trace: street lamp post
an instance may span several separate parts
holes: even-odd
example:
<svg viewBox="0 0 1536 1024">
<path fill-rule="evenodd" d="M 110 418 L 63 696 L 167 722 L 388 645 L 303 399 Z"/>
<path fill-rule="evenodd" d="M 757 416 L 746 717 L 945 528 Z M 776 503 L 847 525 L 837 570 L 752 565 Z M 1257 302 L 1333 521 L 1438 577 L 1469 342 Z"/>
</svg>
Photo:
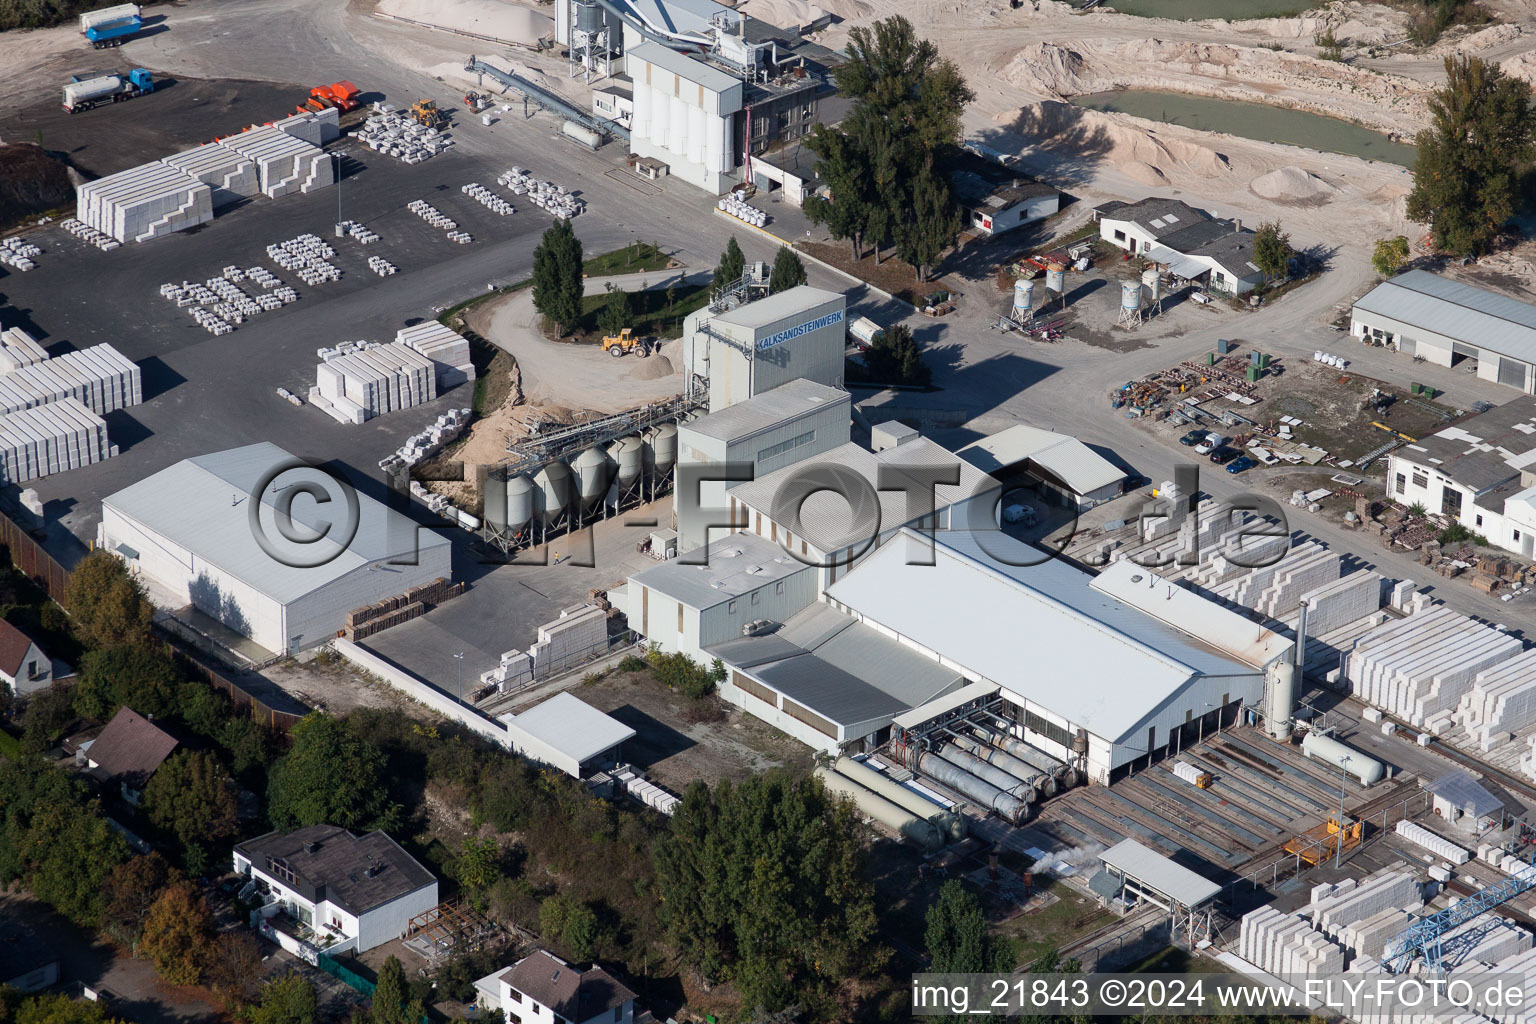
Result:
<svg viewBox="0 0 1536 1024">
<path fill-rule="evenodd" d="M 337 196 L 337 212 L 336 231 L 339 237 L 343 231 L 342 226 L 343 222 L 342 211 L 341 182 L 342 177 L 341 170 L 344 155 L 340 151 L 329 154 L 335 163 L 335 185 Z"/>
<path fill-rule="evenodd" d="M 453 656 L 457 662 L 458 687 L 458 699 L 462 704 L 462 665 L 465 652 L 461 651 Z"/>
<path fill-rule="evenodd" d="M 1336 849 L 1335 866 L 1336 870 L 1340 865 L 1342 849 L 1344 822 L 1344 811 L 1345 789 L 1347 781 L 1347 772 L 1345 766 L 1353 760 L 1350 756 L 1346 755 L 1340 761 L 1341 780 L 1338 830 L 1335 835 L 1335 845 Z"/>
</svg>

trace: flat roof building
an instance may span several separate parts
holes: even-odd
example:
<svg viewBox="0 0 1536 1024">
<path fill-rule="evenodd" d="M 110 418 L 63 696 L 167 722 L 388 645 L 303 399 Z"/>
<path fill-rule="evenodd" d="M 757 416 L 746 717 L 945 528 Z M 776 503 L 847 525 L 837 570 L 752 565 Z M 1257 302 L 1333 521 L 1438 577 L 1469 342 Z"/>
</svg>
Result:
<svg viewBox="0 0 1536 1024">
<path fill-rule="evenodd" d="M 1455 366 L 1470 358 L 1475 361 L 1479 378 L 1502 383 L 1526 393 L 1536 392 L 1536 305 L 1422 270 L 1411 270 L 1378 285 L 1354 303 L 1351 319 L 1351 335 L 1388 345 L 1441 366 Z"/>
<path fill-rule="evenodd" d="M 799 379 L 839 389 L 843 386 L 846 343 L 846 296 L 804 285 L 730 308 L 710 306 L 690 314 L 684 322 L 683 356 L 687 371 L 709 380 L 709 409 L 711 414 Z"/>
<path fill-rule="evenodd" d="M 599 711 L 567 692 L 561 692 L 521 714 L 503 714 L 499 719 L 507 728 L 507 744 L 523 757 L 552 766 L 578 779 L 621 762 L 621 746 L 636 735 L 635 730 Z"/>
</svg>

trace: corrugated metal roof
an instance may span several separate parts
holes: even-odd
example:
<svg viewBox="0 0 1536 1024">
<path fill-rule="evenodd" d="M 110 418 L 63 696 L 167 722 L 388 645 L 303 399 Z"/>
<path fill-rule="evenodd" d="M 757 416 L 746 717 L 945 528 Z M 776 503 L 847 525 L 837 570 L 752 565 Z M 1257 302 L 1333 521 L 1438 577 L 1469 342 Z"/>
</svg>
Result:
<svg viewBox="0 0 1536 1024">
<path fill-rule="evenodd" d="M 519 715 L 506 714 L 500 717 L 510 731 L 520 731 L 577 762 L 590 758 L 634 737 L 635 730 L 587 704 L 568 692 L 561 692 Z"/>
<path fill-rule="evenodd" d="M 972 682 L 949 693 L 917 706 L 893 720 L 893 724 L 900 726 L 905 729 L 911 729 L 977 699 L 992 696 L 1000 690 L 996 683 Z"/>
<path fill-rule="evenodd" d="M 834 403 L 851 406 L 851 396 L 845 391 L 803 378 L 789 382 L 764 393 L 682 425 L 680 429 L 729 442 L 745 438 L 799 418 Z"/>
<path fill-rule="evenodd" d="M 733 87 L 742 88 L 742 81 L 704 62 L 654 42 L 647 41 L 628 49 L 629 56 L 646 62 L 670 72 L 689 82 L 695 83 L 716 94 L 726 93 Z"/>
<path fill-rule="evenodd" d="M 1529 362 L 1536 362 L 1536 306 L 1507 296 L 1439 276 L 1424 270 L 1411 270 L 1379 285 L 1356 302 L 1355 309 L 1378 314 L 1499 354 L 1511 356 Z"/>
<path fill-rule="evenodd" d="M 798 479 L 800 474 L 819 467 L 839 467 L 862 476 L 876 493 L 879 507 L 850 506 L 849 501 L 836 492 L 825 490 L 811 494 L 799 507 L 800 530 L 795 532 L 826 553 L 875 537 L 876 516 L 881 532 L 909 522 L 906 493 L 900 490 L 878 490 L 880 467 L 925 466 L 959 465 L 959 485 L 937 485 L 933 489 L 935 512 L 1001 485 L 980 469 L 929 440 L 919 437 L 875 455 L 854 442 L 732 488 L 729 495 L 777 522 L 774 509 L 782 488 Z"/>
<path fill-rule="evenodd" d="M 1434 795 L 1448 801 L 1458 808 L 1466 811 L 1476 818 L 1502 810 L 1503 802 L 1487 790 L 1467 771 L 1458 769 L 1439 778 L 1425 787 Z"/>
<path fill-rule="evenodd" d="M 1108 740 L 1117 741 L 1197 675 L 1251 675 L 1254 669 L 1094 588 L 1088 574 L 1000 532 L 985 534 L 986 550 L 971 532 L 939 532 L 934 536 L 934 565 L 910 564 L 925 557 L 929 539 L 908 528 L 828 588 L 829 598 L 945 657 L 970 677 L 1002 685 Z M 1020 565 L 1005 565 L 987 551 Z"/>
<path fill-rule="evenodd" d="M 381 572 L 391 572 L 389 561 L 414 561 L 419 552 L 449 546 L 450 540 L 365 495 L 359 493 L 357 531 L 344 548 L 329 538 L 301 547 L 300 558 L 314 562 L 324 554 L 335 553 L 328 562 L 309 568 L 293 568 L 274 559 L 258 542 L 249 521 L 251 493 L 262 477 L 294 457 L 274 444 L 265 442 L 181 461 L 103 499 L 103 504 L 189 551 L 276 601 L 286 604 L 361 567 L 376 564 Z M 332 535 L 339 538 L 346 515 L 335 500 L 324 506 L 301 496 L 292 501 L 290 510 L 295 526 L 320 533 L 330 522 Z M 326 473 L 306 468 L 286 471 L 270 483 L 260 499 L 264 506 L 273 506 L 279 489 L 310 481 L 335 496 L 335 483 Z M 273 525 L 270 510 L 263 519 L 279 550 L 288 550 Z"/>
<path fill-rule="evenodd" d="M 1125 472 L 1073 437 L 1024 424 L 1019 424 L 959 449 L 958 455 L 984 472 L 993 473 L 1032 460 L 1080 496 L 1125 479 Z"/>
<path fill-rule="evenodd" d="M 845 301 L 844 295 L 804 285 L 800 285 L 719 314 L 713 319 L 717 322 L 753 329 L 762 328 L 803 312 L 807 313 L 815 307 L 834 300 Z"/>
<path fill-rule="evenodd" d="M 1102 863 L 1187 907 L 1197 907 L 1215 897 L 1221 888 L 1218 884 L 1186 868 L 1132 839 L 1126 839 L 1107 850 L 1101 856 Z"/>
<path fill-rule="evenodd" d="M 800 572 L 814 572 L 814 568 L 787 554 L 782 546 L 768 539 L 747 533 L 735 533 L 712 540 L 706 549 L 707 565 L 692 565 L 675 558 L 643 570 L 630 577 L 632 581 L 679 601 L 688 607 L 699 609 L 711 608 L 772 582 L 786 579 Z M 698 552 L 688 552 L 688 558 L 696 557 Z"/>
<path fill-rule="evenodd" d="M 764 684 L 844 728 L 879 719 L 887 720 L 908 708 L 904 702 L 848 671 L 838 668 L 811 654 L 805 654 L 755 668 L 752 674 Z"/>
<path fill-rule="evenodd" d="M 1196 279 L 1209 272 L 1210 268 L 1203 264 L 1169 248 L 1161 246 L 1155 246 L 1142 254 L 1145 260 L 1168 267 L 1170 273 L 1185 280 Z"/>
</svg>

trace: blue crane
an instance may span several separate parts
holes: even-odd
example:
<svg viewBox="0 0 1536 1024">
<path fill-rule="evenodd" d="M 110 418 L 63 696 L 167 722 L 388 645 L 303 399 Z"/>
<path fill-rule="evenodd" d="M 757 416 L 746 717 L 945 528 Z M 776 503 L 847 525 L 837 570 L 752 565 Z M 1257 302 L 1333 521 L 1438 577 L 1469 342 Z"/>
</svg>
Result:
<svg viewBox="0 0 1536 1024">
<path fill-rule="evenodd" d="M 1406 971 L 1415 959 L 1422 957 L 1432 972 L 1442 972 L 1448 961 L 1454 962 L 1456 953 L 1480 937 L 1477 933 L 1447 942 L 1447 935 L 1461 925 L 1536 887 L 1536 851 L 1527 858 L 1526 865 L 1506 879 L 1466 897 L 1450 908 L 1419 920 L 1388 945 L 1383 961 L 1384 970 L 1394 974 Z"/>
</svg>

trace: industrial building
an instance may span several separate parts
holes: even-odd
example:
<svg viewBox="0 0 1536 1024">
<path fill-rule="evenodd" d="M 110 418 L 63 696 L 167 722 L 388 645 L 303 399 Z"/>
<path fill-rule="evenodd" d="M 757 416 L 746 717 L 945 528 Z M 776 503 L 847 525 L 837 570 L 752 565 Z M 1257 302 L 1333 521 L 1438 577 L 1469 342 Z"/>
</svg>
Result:
<svg viewBox="0 0 1536 1024">
<path fill-rule="evenodd" d="M 1076 438 L 1024 424 L 1019 424 L 960 448 L 956 455 L 996 479 L 1006 488 L 1021 485 L 1037 488 L 1045 499 L 1075 511 L 1082 511 L 1120 495 L 1127 474 Z"/>
<path fill-rule="evenodd" d="M 684 322 L 683 358 L 689 374 L 708 380 L 708 411 L 716 412 L 794 380 L 803 379 L 837 388 L 842 388 L 846 345 L 846 296 L 803 285 L 740 305 L 731 301 L 712 304 L 689 315 Z"/>
<path fill-rule="evenodd" d="M 1536 305 L 1421 270 L 1411 270 L 1380 284 L 1355 302 L 1351 316 L 1351 335 L 1362 339 L 1395 346 L 1398 350 L 1441 366 L 1454 367 L 1471 358 L 1481 379 L 1506 384 L 1528 394 L 1536 390 Z"/>
<path fill-rule="evenodd" d="M 1392 451 L 1388 457 L 1387 496 L 1408 506 L 1420 503 L 1428 513 L 1441 515 L 1487 538 L 1490 543 L 1528 558 L 1536 554 L 1536 398 L 1522 397 Z"/>
<path fill-rule="evenodd" d="M 1101 238 L 1155 265 L 1172 280 L 1230 295 L 1244 295 L 1265 280 L 1264 274 L 1252 260 L 1253 230 L 1243 228 L 1240 220 L 1222 220 L 1177 200 L 1154 197 L 1131 203 L 1112 201 L 1095 208 Z"/>
<path fill-rule="evenodd" d="M 506 745 L 525 758 L 553 767 L 578 779 L 584 779 L 597 772 L 622 762 L 622 745 L 636 735 L 635 730 L 590 706 L 568 692 L 561 692 L 520 714 L 505 714 L 499 717 L 507 732 Z"/>
<path fill-rule="evenodd" d="M 1008 167 L 966 150 L 961 150 L 949 160 L 949 176 L 955 197 L 964 212 L 969 228 L 980 235 L 988 237 L 999 235 L 1021 226 L 1042 220 L 1059 212 L 1061 193 L 1056 188 L 1028 177 Z"/>
<path fill-rule="evenodd" d="M 365 495 L 355 494 L 355 511 L 336 497 L 339 484 L 327 474 L 307 467 L 276 445 L 262 443 L 182 461 L 104 499 L 97 545 L 121 557 L 148 585 L 152 599 L 190 606 L 273 653 L 297 652 L 337 636 L 351 611 L 452 575 L 450 541 Z M 322 537 L 312 543 L 286 544 L 283 531 Z"/>
<path fill-rule="evenodd" d="M 678 426 L 679 465 L 708 464 L 716 466 L 751 464 L 754 479 L 825 453 L 850 442 L 851 398 L 847 391 L 801 378 Z M 685 503 L 678 503 L 678 551 L 687 552 L 706 543 L 702 521 L 710 518 L 706 511 L 690 514 Z M 726 508 L 727 480 L 709 480 L 698 486 L 698 505 L 701 510 Z"/>
</svg>

